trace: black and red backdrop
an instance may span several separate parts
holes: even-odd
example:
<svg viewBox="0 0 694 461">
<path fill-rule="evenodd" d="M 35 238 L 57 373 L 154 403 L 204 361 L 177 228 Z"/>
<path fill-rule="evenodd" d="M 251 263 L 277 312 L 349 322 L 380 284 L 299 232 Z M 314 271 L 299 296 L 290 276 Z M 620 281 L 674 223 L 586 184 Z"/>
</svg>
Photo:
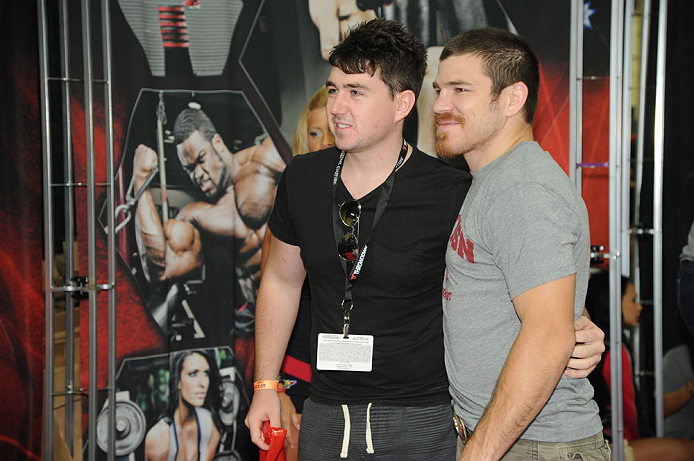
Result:
<svg viewBox="0 0 694 461">
<path fill-rule="evenodd" d="M 285 162 L 290 159 L 291 133 L 301 108 L 330 72 L 321 52 L 355 18 L 374 16 L 376 10 L 358 11 L 355 0 L 324 2 L 268 0 L 112 0 L 111 5 L 113 115 L 116 177 L 106 178 L 103 90 L 95 83 L 94 116 L 97 183 L 115 181 L 118 206 L 126 201 L 132 176 L 134 152 L 139 144 L 157 147 L 157 112 L 160 107 L 170 216 L 192 201 L 209 201 L 182 170 L 173 138 L 174 119 L 186 106 L 204 110 L 233 155 L 256 146 L 268 136 Z M 203 244 L 215 255 L 189 277 L 161 283 L 148 277 L 137 234 L 134 217 L 117 232 L 117 391 L 142 413 L 148 430 L 165 408 L 169 373 L 166 357 L 173 350 L 200 348 L 213 351 L 226 382 L 221 451 L 244 459 L 257 458 L 242 422 L 249 401 L 253 367 L 253 316 L 255 283 L 239 242 L 203 233 Z M 0 65 L 0 151 L 4 157 L 0 201 L 4 235 L 0 242 L 2 285 L 0 292 L 0 449 L 3 459 L 39 459 L 41 448 L 44 309 L 42 290 L 42 178 L 37 11 L 34 2 L 2 1 L 0 7 L 2 51 Z M 455 32 L 484 24 L 456 17 L 455 7 L 481 5 L 489 25 L 513 29 L 528 39 L 541 58 L 542 80 L 534 136 L 568 172 L 568 98 L 569 2 L 430 1 L 426 10 L 417 1 L 400 0 L 385 7 L 385 15 L 404 21 L 434 52 Z M 605 162 L 608 156 L 609 1 L 587 2 L 585 34 L 585 72 L 596 77 L 584 86 L 584 161 Z M 691 129 L 676 133 L 666 128 L 666 139 L 678 139 L 676 152 L 666 154 L 666 176 L 681 187 L 667 188 L 666 233 L 681 242 L 692 218 L 692 191 Z M 607 245 L 607 172 L 594 171 L 585 175 L 584 194 L 589 209 L 592 243 Z M 76 181 L 86 179 L 85 127 L 82 85 L 73 84 L 70 101 Z M 70 2 L 70 67 L 72 76 L 82 77 L 79 2 Z M 79 270 L 86 271 L 86 196 L 79 188 L 75 199 Z M 104 191 L 98 188 L 96 200 L 100 217 L 97 225 L 99 282 L 105 282 L 106 231 L 103 217 Z M 99 296 L 99 387 L 106 386 L 106 297 Z M 678 40 L 685 32 L 685 2 L 673 2 L 670 55 L 691 41 Z M 101 79 L 100 7 L 94 1 L 92 27 L 95 78 Z M 80 362 L 86 365 L 89 354 L 87 304 L 81 301 Z M 677 77 L 668 77 L 668 97 L 691 99 L 691 91 Z M 56 70 L 59 35 L 49 32 L 51 64 Z M 156 204 L 161 205 L 161 181 L 156 177 L 149 186 Z M 677 113 L 683 106 L 669 103 L 667 120 L 686 120 Z M 665 280 L 666 307 L 674 302 L 673 281 Z M 666 247 L 666 265 L 675 265 L 677 245 Z M 55 246 L 62 249 L 62 223 L 58 212 Z M 56 31 L 58 13 L 55 5 L 49 5 L 50 25 Z M 51 86 L 51 105 L 60 106 L 59 86 Z M 423 127 L 409 126 L 407 136 L 414 143 Z M 143 459 L 144 442 L 131 447 L 136 459 Z M 81 387 L 88 387 L 86 367 L 81 368 Z M 123 222 L 128 214 L 122 211 L 116 221 Z M 323 9 L 309 11 L 309 3 Z M 100 409 L 106 395 L 98 395 Z"/>
</svg>

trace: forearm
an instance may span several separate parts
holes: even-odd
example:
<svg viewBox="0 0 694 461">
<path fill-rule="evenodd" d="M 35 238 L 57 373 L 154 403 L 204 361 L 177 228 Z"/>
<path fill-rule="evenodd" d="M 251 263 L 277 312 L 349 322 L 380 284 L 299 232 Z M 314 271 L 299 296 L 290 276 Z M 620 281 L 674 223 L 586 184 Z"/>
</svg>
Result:
<svg viewBox="0 0 694 461">
<path fill-rule="evenodd" d="M 136 218 L 139 230 L 140 237 L 137 242 L 143 247 L 138 249 L 145 254 L 151 263 L 162 268 L 165 266 L 165 262 L 166 240 L 160 219 L 149 190 L 143 193 L 138 202 L 136 209 Z"/>
<path fill-rule="evenodd" d="M 689 381 L 684 385 L 675 391 L 663 394 L 663 407 L 664 417 L 667 417 L 678 411 L 688 403 L 694 396 L 694 379 Z"/>
<path fill-rule="evenodd" d="M 255 327 L 255 380 L 270 379 L 277 379 L 287 346 L 297 315 L 300 296 L 300 287 L 282 286 L 276 286 L 276 282 L 269 279 L 261 282 L 256 308 Z"/>
<path fill-rule="evenodd" d="M 512 347 L 498 381 L 492 399 L 477 426 L 471 439 L 466 445 L 461 460 L 498 460 L 530 424 L 546 403 L 560 378 L 570 356 L 574 341 L 573 331 L 554 330 L 534 328 L 523 325 Z"/>
</svg>

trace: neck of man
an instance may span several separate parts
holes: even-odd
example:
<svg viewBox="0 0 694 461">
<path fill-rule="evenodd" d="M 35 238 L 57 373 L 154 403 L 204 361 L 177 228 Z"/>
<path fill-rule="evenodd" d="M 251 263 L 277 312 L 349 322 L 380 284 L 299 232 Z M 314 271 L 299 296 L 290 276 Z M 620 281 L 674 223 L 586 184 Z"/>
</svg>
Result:
<svg viewBox="0 0 694 461">
<path fill-rule="evenodd" d="M 464 154 L 465 159 L 470 169 L 471 173 L 475 173 L 505 154 L 522 142 L 534 140 L 532 129 L 532 125 L 524 123 L 515 129 L 503 130 L 483 146 L 472 150 Z"/>
<path fill-rule="evenodd" d="M 218 185 L 219 192 L 227 191 L 230 187 L 235 187 L 236 178 L 239 169 L 238 165 L 235 160 L 230 154 L 230 158 L 224 158 L 223 160 L 224 168 L 223 175 L 220 182 L 222 183 Z"/>
<path fill-rule="evenodd" d="M 381 185 L 388 177 L 393 170 L 400 155 L 403 143 L 402 131 L 396 131 L 397 135 L 391 136 L 376 145 L 362 150 L 347 152 L 341 178 L 353 198 L 360 199 Z M 413 150 L 412 146 L 408 144 L 408 152 L 405 161 L 409 158 Z"/>
</svg>

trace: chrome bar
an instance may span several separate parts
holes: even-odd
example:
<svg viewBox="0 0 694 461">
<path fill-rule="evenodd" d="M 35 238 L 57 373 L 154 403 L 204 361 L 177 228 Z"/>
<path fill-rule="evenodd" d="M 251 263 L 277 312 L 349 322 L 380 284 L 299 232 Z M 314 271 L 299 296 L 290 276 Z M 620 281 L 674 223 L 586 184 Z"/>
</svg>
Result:
<svg viewBox="0 0 694 461">
<path fill-rule="evenodd" d="M 582 73 L 582 41 L 583 19 L 583 0 L 572 0 L 571 5 L 570 34 L 569 81 L 569 113 L 570 117 L 569 128 L 569 175 L 577 190 L 581 193 L 582 187 L 582 174 L 576 167 L 582 160 L 582 111 L 581 94 L 582 82 L 580 78 Z"/>
<path fill-rule="evenodd" d="M 637 135 L 636 157 L 634 167 L 635 192 L 634 193 L 634 222 L 638 225 L 641 221 L 641 198 L 643 183 L 644 146 L 645 130 L 646 104 L 646 92 L 648 68 L 651 14 L 651 0 L 643 0 L 643 12 L 640 72 L 639 79 L 639 109 Z M 640 249 L 638 245 L 635 245 L 634 250 L 635 267 L 634 278 L 634 283 L 638 293 L 642 292 L 641 288 Z"/>
<path fill-rule="evenodd" d="M 94 284 L 97 279 L 96 261 L 97 255 L 96 247 L 95 176 L 93 93 L 93 74 L 91 54 L 91 2 L 87 0 L 81 0 L 84 82 L 85 141 L 86 163 L 87 195 L 87 236 L 88 276 L 89 284 Z M 88 449 L 87 460 L 96 461 L 96 422 L 98 414 L 98 395 L 97 390 L 98 368 L 97 303 L 97 294 L 96 290 L 89 290 L 89 345 L 88 372 L 89 376 L 88 391 Z"/>
<path fill-rule="evenodd" d="M 114 229 L 115 217 L 115 191 L 113 180 L 115 176 L 114 159 L 112 86 L 112 74 L 111 61 L 112 53 L 110 7 L 110 0 L 101 0 L 104 78 L 106 82 L 104 90 L 105 102 L 104 100 L 106 151 L 106 175 L 110 182 L 107 191 L 107 229 Z M 107 461 L 115 461 L 116 421 L 115 389 L 116 351 L 116 267 L 115 232 L 107 232 L 107 260 L 109 285 L 113 288 L 108 291 L 108 348 L 107 395 L 110 408 L 108 422 L 108 436 Z"/>
<path fill-rule="evenodd" d="M 50 129 L 49 90 L 47 75 L 49 67 L 48 60 L 48 41 L 46 35 L 48 31 L 45 0 L 37 0 L 38 22 L 39 61 L 41 118 L 43 157 L 43 177 L 44 201 L 43 205 L 44 217 L 44 287 L 52 286 L 53 250 L 52 203 L 52 195 L 50 186 L 52 158 Z M 43 461 L 53 461 L 52 444 L 54 434 L 53 417 L 54 365 L 53 357 L 54 327 L 54 311 L 53 294 L 48 290 L 44 290 L 45 326 L 45 365 L 43 399 L 43 415 L 44 423 L 43 434 L 42 457 Z"/>
<path fill-rule="evenodd" d="M 631 170 L 630 166 L 631 160 L 631 129 L 632 123 L 631 106 L 631 87 L 633 60 L 633 38 L 634 0 L 626 0 L 624 4 L 623 43 L 623 73 L 621 94 L 622 96 L 621 117 L 622 124 L 621 129 L 621 173 L 622 177 L 621 184 L 621 240 L 622 258 L 621 267 L 623 276 L 630 277 L 631 271 L 631 235 L 629 231 L 630 223 L 630 192 L 631 188 L 630 181 Z"/>
<path fill-rule="evenodd" d="M 52 183 L 51 186 L 54 187 L 87 187 L 88 185 L 87 183 L 77 182 L 71 181 L 73 182 L 59 183 Z M 109 182 L 103 183 L 96 182 L 95 185 L 97 187 L 107 187 L 113 184 Z"/>
<path fill-rule="evenodd" d="M 62 89 L 64 170 L 65 179 L 67 183 L 73 183 L 73 157 L 71 111 L 70 101 L 71 97 L 70 85 L 66 83 L 76 80 L 70 78 L 69 59 L 70 53 L 69 37 L 68 4 L 67 0 L 60 0 L 59 15 L 61 38 L 60 42 L 61 64 L 61 74 L 63 82 Z M 71 392 L 75 387 L 74 374 L 75 369 L 74 330 L 74 301 L 72 296 L 65 296 L 65 388 L 67 392 L 65 399 L 64 436 L 69 455 L 74 456 L 74 400 Z M 74 189 L 65 187 L 65 196 L 64 200 L 65 212 L 65 280 L 71 280 L 74 276 L 75 221 L 74 198 Z"/>
<path fill-rule="evenodd" d="M 165 118 L 165 106 L 163 98 L 163 91 L 159 91 L 159 102 L 157 108 L 157 126 L 156 130 L 157 136 L 157 148 L 159 171 L 161 196 L 162 218 L 162 224 L 166 223 L 169 218 L 166 174 L 164 148 L 163 130 L 163 126 Z"/>
<path fill-rule="evenodd" d="M 662 361 L 663 357 L 662 304 L 662 243 L 663 237 L 662 220 L 664 136 L 666 65 L 667 33 L 667 0 L 660 0 L 659 9 L 656 75 L 655 117 L 654 122 L 654 155 L 653 222 L 654 233 L 653 250 L 653 261 L 654 265 L 653 278 L 654 322 L 654 353 L 656 436 L 661 438 L 664 434 L 663 391 L 663 378 Z"/>
<path fill-rule="evenodd" d="M 624 461 L 623 445 L 624 436 L 623 427 L 622 357 L 621 286 L 621 214 L 619 208 L 622 204 L 621 197 L 621 122 L 622 58 L 624 9 L 623 0 L 612 0 L 610 35 L 610 70 L 609 103 L 610 109 L 609 128 L 609 251 L 614 255 L 609 264 L 610 294 L 610 339 L 612 424 L 613 460 Z"/>
</svg>

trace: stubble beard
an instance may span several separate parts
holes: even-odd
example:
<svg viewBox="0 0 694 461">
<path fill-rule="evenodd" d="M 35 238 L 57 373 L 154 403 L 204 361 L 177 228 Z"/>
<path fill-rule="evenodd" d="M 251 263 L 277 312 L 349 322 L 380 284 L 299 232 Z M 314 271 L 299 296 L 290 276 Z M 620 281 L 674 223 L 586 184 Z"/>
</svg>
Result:
<svg viewBox="0 0 694 461">
<path fill-rule="evenodd" d="M 359 149 L 363 147 L 361 142 L 358 138 L 352 137 L 348 139 L 341 135 L 339 136 L 335 136 L 335 146 L 341 151 L 351 152 Z"/>
<path fill-rule="evenodd" d="M 437 129 L 436 134 L 436 140 L 435 147 L 439 156 L 443 158 L 454 158 L 463 154 L 464 154 L 464 149 L 459 142 L 457 143 L 449 138 L 450 131 L 443 131 L 439 132 Z M 437 126 L 439 122 L 446 121 L 454 121 L 458 123 L 457 127 L 462 131 L 466 121 L 461 117 L 456 116 L 452 114 L 437 114 L 435 117 L 435 122 Z"/>
</svg>

